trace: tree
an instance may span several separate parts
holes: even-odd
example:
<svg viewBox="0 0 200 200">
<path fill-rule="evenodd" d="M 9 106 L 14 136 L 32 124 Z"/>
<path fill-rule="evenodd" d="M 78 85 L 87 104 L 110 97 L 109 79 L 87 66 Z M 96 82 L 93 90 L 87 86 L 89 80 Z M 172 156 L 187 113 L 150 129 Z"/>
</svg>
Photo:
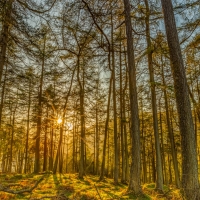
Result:
<svg viewBox="0 0 200 200">
<path fill-rule="evenodd" d="M 11 22 L 12 8 L 13 0 L 8 0 L 10 1 L 4 0 L 3 0 L 2 5 L 4 6 L 3 9 L 2 17 L 3 19 L 2 29 L 0 37 L 0 82 L 1 82 L 3 71 L 4 66 L 6 59 L 6 55 L 8 43 L 10 27 Z"/>
<path fill-rule="evenodd" d="M 150 13 L 149 4 L 148 0 L 145 0 L 146 12 L 145 20 L 146 28 L 146 33 L 147 49 L 148 63 L 151 88 L 151 95 L 152 107 L 153 117 L 154 135 L 155 139 L 156 159 L 156 175 L 157 173 L 156 180 L 156 189 L 162 191 L 163 191 L 163 183 L 162 164 L 161 156 L 160 143 L 158 127 L 158 124 L 156 98 L 156 91 L 154 75 L 153 61 L 152 56 L 153 52 L 152 48 L 150 30 Z"/>
<path fill-rule="evenodd" d="M 134 59 L 134 50 L 133 45 L 132 28 L 130 11 L 130 4 L 129 0 L 124 0 L 125 16 L 126 31 L 127 39 L 127 53 L 128 59 L 129 79 L 129 93 L 130 97 L 131 117 L 131 130 L 132 150 L 132 160 L 130 172 L 129 189 L 129 190 L 135 192 L 133 193 L 137 194 L 141 192 L 140 179 L 140 133 L 139 124 L 138 103 L 137 96 L 136 75 L 136 71 Z"/>
<path fill-rule="evenodd" d="M 171 68 L 173 75 L 175 92 L 177 108 L 179 117 L 179 123 L 181 136 L 182 150 L 182 185 L 186 199 L 199 199 L 200 197 L 199 189 L 198 172 L 197 154 L 196 149 L 195 134 L 192 115 L 190 102 L 188 89 L 186 76 L 184 66 L 182 55 L 180 47 L 178 35 L 176 27 L 175 16 L 174 18 L 173 8 L 171 0 L 161 0 L 162 4 L 164 17 L 165 25 L 166 32 L 169 49 L 171 64 Z"/>
</svg>

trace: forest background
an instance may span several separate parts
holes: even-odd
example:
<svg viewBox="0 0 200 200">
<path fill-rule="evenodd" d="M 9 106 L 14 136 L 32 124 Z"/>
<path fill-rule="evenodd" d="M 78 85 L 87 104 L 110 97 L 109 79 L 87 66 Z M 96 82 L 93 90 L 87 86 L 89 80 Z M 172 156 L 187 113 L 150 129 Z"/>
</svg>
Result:
<svg viewBox="0 0 200 200">
<path fill-rule="evenodd" d="M 49 0 L 43 1 L 25 0 L 0 0 L 0 91 L 0 171 L 4 174 L 15 173 L 26 174 L 50 171 L 54 174 L 58 173 L 78 173 L 78 177 L 82 178 L 87 174 L 97 175 L 101 181 L 106 177 L 112 178 L 115 184 L 121 182 L 128 185 L 128 190 L 136 194 L 141 193 L 141 185 L 148 183 L 155 183 L 155 189 L 160 192 L 164 191 L 163 184 L 183 188 L 183 196 L 187 199 L 199 199 L 199 192 L 198 173 L 200 154 L 199 148 L 200 96 L 199 80 L 200 64 L 199 56 L 200 40 L 200 2 L 195 0 L 173 1 L 173 10 L 171 0 L 162 1 L 152 0 L 117 0 L 113 1 L 97 0 Z M 176 27 L 174 22 L 175 15 Z"/>
</svg>

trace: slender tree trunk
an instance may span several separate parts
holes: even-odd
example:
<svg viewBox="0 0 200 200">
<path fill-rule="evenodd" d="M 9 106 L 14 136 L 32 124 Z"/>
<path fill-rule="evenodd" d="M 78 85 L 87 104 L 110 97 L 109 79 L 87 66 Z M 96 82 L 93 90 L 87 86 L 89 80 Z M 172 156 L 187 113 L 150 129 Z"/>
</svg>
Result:
<svg viewBox="0 0 200 200">
<path fill-rule="evenodd" d="M 161 152 L 160 147 L 160 143 L 158 127 L 157 109 L 156 100 L 156 94 L 154 76 L 154 70 L 152 62 L 152 52 L 153 54 L 152 48 L 150 34 L 150 27 L 149 22 L 150 12 L 149 7 L 148 0 L 143 0 L 145 1 L 146 9 L 146 15 L 145 19 L 146 27 L 146 39 L 147 43 L 148 61 L 149 73 L 150 77 L 151 91 L 152 109 L 153 113 L 153 119 L 154 135 L 155 141 L 156 159 L 156 189 L 162 191 L 163 191 L 163 182 L 162 165 Z"/>
<path fill-rule="evenodd" d="M 4 101 L 4 97 L 6 84 L 7 74 L 7 66 L 6 64 L 5 74 L 3 83 L 1 96 L 0 109 L 0 127 L 1 129 L 2 117 L 3 109 Z"/>
<path fill-rule="evenodd" d="M 44 156 L 43 167 L 43 171 L 46 171 L 47 169 L 47 158 L 48 154 L 46 153 L 48 153 L 47 150 L 47 141 L 48 137 L 47 139 L 48 124 L 48 105 L 47 107 L 46 114 L 47 112 L 46 121 L 45 128 L 44 143 L 44 151 L 43 158 Z"/>
<path fill-rule="evenodd" d="M 126 182 L 126 175 L 125 177 L 126 172 L 125 168 L 126 164 L 125 156 L 124 139 L 124 120 L 126 119 L 123 119 L 123 98 L 124 100 L 123 94 L 122 81 L 123 83 L 122 74 L 122 55 L 121 50 L 122 52 L 122 45 L 120 40 L 120 53 L 119 57 L 120 61 L 119 60 L 120 64 L 120 124 L 121 140 L 121 151 L 122 167 L 122 171 L 121 182 L 124 183 Z M 121 37 L 121 29 L 120 31 L 120 39 Z"/>
<path fill-rule="evenodd" d="M 94 158 L 93 169 L 93 173 L 96 174 L 95 165 L 96 167 L 96 161 L 95 163 L 96 159 L 96 132 L 94 129 Z"/>
<path fill-rule="evenodd" d="M 166 169 L 165 156 L 165 149 L 164 145 L 163 132 L 162 118 L 161 107 L 161 103 L 159 99 L 160 114 L 160 127 L 161 143 L 161 150 L 162 154 L 161 152 L 163 166 L 162 170 L 163 174 L 163 181 L 166 185 L 167 183 L 167 173 Z"/>
<path fill-rule="evenodd" d="M 125 180 L 128 181 L 129 179 L 129 159 L 128 146 L 127 139 L 128 141 L 127 134 L 127 122 L 125 122 L 124 125 L 124 137 L 125 153 L 125 158 L 126 162 L 125 171 Z M 126 93 L 128 82 L 128 69 L 127 64 L 126 53 L 124 53 L 126 72 L 125 85 L 123 89 L 123 119 L 126 120 Z M 125 46 L 124 48 L 124 52 L 125 52 Z"/>
<path fill-rule="evenodd" d="M 166 89 L 164 89 L 165 108 L 166 113 L 167 125 L 169 137 L 170 141 L 172 157 L 174 170 L 175 174 L 175 179 L 176 185 L 179 189 L 180 187 L 180 181 L 178 169 L 178 161 L 176 152 L 175 147 L 174 137 L 172 129 L 170 122 L 169 108 L 168 103 L 168 98 Z M 166 88 L 166 83 L 164 74 L 163 63 L 162 66 L 162 79 L 164 87 Z"/>
<path fill-rule="evenodd" d="M 142 115 L 142 124 L 141 128 L 142 130 L 141 129 L 142 135 L 142 149 L 143 147 L 142 152 L 142 156 L 143 164 L 142 162 L 143 166 L 143 182 L 146 183 L 147 181 L 147 169 L 146 162 L 147 164 L 146 157 L 145 143 L 146 145 L 145 141 L 145 137 L 144 122 L 144 118 L 143 107 L 143 103 L 141 98 Z"/>
<path fill-rule="evenodd" d="M 81 139 L 80 156 L 80 163 L 79 174 L 79 178 L 83 178 L 83 177 L 85 173 L 85 169 L 84 171 L 85 165 L 84 159 L 85 157 L 85 129 L 84 125 L 85 127 L 84 105 L 84 78 L 83 79 L 83 81 L 82 80 L 81 82 L 80 75 L 80 58 L 78 55 L 78 61 L 77 68 L 78 66 L 77 75 L 77 79 L 79 84 L 80 94 L 80 109 L 81 125 Z M 84 77 L 84 73 L 83 72 L 83 78 Z"/>
<path fill-rule="evenodd" d="M 170 55 L 171 65 L 174 81 L 175 93 L 178 113 L 179 119 L 179 124 L 181 136 L 182 148 L 182 185 L 184 193 L 186 199 L 199 199 L 200 197 L 199 187 L 198 172 L 198 168 L 196 147 L 195 134 L 192 115 L 190 102 L 185 71 L 180 47 L 173 9 L 171 0 L 161 0 L 163 9 L 165 25 Z"/>
<path fill-rule="evenodd" d="M 151 159 L 152 165 L 152 179 L 154 183 L 156 180 L 156 173 L 155 160 L 154 150 L 152 136 L 151 134 L 151 146 L 152 152 L 151 150 L 152 157 L 152 161 Z"/>
<path fill-rule="evenodd" d="M 60 164 L 59 160 L 60 162 L 60 157 L 62 152 L 60 151 L 62 151 L 62 147 L 63 135 L 64 122 L 63 121 L 61 125 L 60 123 L 59 133 L 60 131 L 60 136 L 59 140 L 58 147 L 55 160 L 53 168 L 53 174 L 56 174 L 58 165 L 58 162 Z"/>
<path fill-rule="evenodd" d="M 72 160 L 72 172 L 75 173 L 75 168 L 76 154 L 76 150 L 75 152 L 76 148 L 75 141 L 75 136 L 76 132 L 75 134 L 76 129 L 75 124 L 75 111 L 74 109 L 73 122 L 73 150 L 72 157 L 73 155 Z"/>
<path fill-rule="evenodd" d="M 140 167 L 141 163 L 140 158 L 140 133 L 139 122 L 138 103 L 137 96 L 136 75 L 136 70 L 134 56 L 133 42 L 132 31 L 131 17 L 130 12 L 131 12 L 129 0 L 124 0 L 125 14 L 126 33 L 127 35 L 127 50 L 128 56 L 129 78 L 129 90 L 130 98 L 131 120 L 131 129 L 132 151 L 132 160 L 130 174 L 129 190 L 136 194 L 140 193 L 141 191 L 140 179 L 141 171 Z"/>
<path fill-rule="evenodd" d="M 105 132 L 103 147 L 103 154 L 102 158 L 101 169 L 100 180 L 103 180 L 104 179 L 105 167 L 106 151 L 106 147 L 108 134 L 109 118 L 110 102 L 112 89 L 112 85 L 113 77 L 111 72 L 111 75 L 109 87 L 108 101 L 107 106 L 106 118 L 105 129 L 104 134 Z M 108 57 L 109 67 L 110 65 L 110 51 Z"/>
<path fill-rule="evenodd" d="M 46 40 L 46 36 L 44 36 L 43 51 L 42 65 L 40 81 L 39 91 L 38 104 L 38 109 L 37 124 L 36 141 L 35 157 L 35 161 L 34 172 L 36 173 L 40 172 L 40 137 L 41 133 L 42 119 L 42 100 L 43 84 L 44 69 L 45 61 L 45 56 Z"/>
<path fill-rule="evenodd" d="M 112 50 L 112 69 L 113 83 L 113 107 L 114 125 L 114 181 L 116 185 L 118 183 L 119 171 L 119 158 L 118 145 L 118 141 L 117 124 L 117 113 L 116 96 L 116 89 L 115 70 L 115 57 L 114 44 L 114 40 L 113 23 L 112 19 L 113 17 L 111 12 L 111 32 Z"/>
<path fill-rule="evenodd" d="M 27 124 L 26 137 L 26 141 L 25 156 L 25 160 L 24 169 L 24 173 L 27 173 L 27 164 L 28 154 L 29 138 L 29 130 L 30 126 L 29 128 L 30 124 L 29 126 L 30 122 L 30 114 L 31 98 L 31 84 L 32 86 L 31 82 L 31 78 L 29 81 L 29 88 L 28 101 L 28 105 L 27 120 Z"/>
<path fill-rule="evenodd" d="M 96 175 L 100 174 L 99 173 L 99 124 L 98 119 L 99 121 L 98 116 L 98 103 L 96 103 L 96 126 L 95 130 L 96 134 Z"/>
<path fill-rule="evenodd" d="M 13 150 L 14 136 L 14 130 L 15 122 L 15 118 L 16 106 L 13 112 L 12 123 L 11 139 L 11 141 L 10 153 L 9 166 L 9 172 L 11 173 L 12 172 L 12 168 L 13 154 Z"/>
<path fill-rule="evenodd" d="M 49 170 L 52 171 L 53 169 L 53 155 L 54 147 L 53 146 L 54 140 L 53 135 L 54 137 L 54 131 L 53 122 L 51 123 L 50 134 L 50 149 L 49 164 Z"/>
<path fill-rule="evenodd" d="M 13 0 L 4 0 L 5 5 L 5 9 L 2 18 L 3 16 L 3 20 L 2 31 L 0 37 L 0 83 L 2 78 L 3 73 L 3 69 L 5 64 L 6 58 L 6 53 L 8 44 L 9 36 L 9 29 L 11 24 L 11 20 L 12 8 Z"/>
</svg>

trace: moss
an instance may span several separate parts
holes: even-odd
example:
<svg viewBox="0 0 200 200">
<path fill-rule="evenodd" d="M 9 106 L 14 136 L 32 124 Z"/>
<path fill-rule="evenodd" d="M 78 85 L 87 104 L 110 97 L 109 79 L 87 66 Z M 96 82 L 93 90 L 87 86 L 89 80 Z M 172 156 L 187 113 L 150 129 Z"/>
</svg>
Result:
<svg viewBox="0 0 200 200">
<path fill-rule="evenodd" d="M 180 195 L 180 191 L 172 187 L 171 190 L 168 186 L 164 186 L 164 194 L 159 194 L 154 190 L 155 186 L 155 183 L 147 184 L 143 185 L 143 194 L 136 196 L 132 194 L 128 194 L 126 191 L 127 189 L 127 185 L 123 184 L 114 185 L 112 179 L 107 178 L 103 181 L 99 183 L 99 176 L 87 176 L 80 180 L 76 174 L 66 174 L 62 175 L 49 173 L 48 175 L 45 175 L 45 178 L 32 193 L 33 194 L 26 193 L 18 195 L 12 195 L 1 192 L 0 195 L 0 199 L 24 199 L 22 200 L 30 199 L 30 194 L 32 198 L 41 198 L 47 196 L 56 196 L 63 195 L 69 199 L 79 199 L 86 200 L 88 199 L 93 200 L 100 199 L 99 195 L 103 199 L 123 199 L 140 200 L 171 199 L 182 199 Z M 2 184 L 6 184 L 8 179 L 9 180 L 8 184 L 15 184 L 17 185 L 11 189 L 15 190 L 19 190 L 25 187 L 25 185 L 30 187 L 34 185 L 35 181 L 45 174 L 38 174 L 40 175 L 32 174 L 25 175 L 17 175 L 1 176 Z"/>
</svg>

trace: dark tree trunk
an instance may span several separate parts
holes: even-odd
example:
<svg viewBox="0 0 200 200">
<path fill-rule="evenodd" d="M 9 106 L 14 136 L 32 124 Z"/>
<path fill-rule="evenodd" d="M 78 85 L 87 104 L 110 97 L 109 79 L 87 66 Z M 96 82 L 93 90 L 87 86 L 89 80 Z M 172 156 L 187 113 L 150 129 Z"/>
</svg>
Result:
<svg viewBox="0 0 200 200">
<path fill-rule="evenodd" d="M 163 9 L 167 39 L 169 48 L 171 64 L 174 82 L 176 100 L 179 119 L 179 124 L 181 136 L 182 148 L 182 185 L 186 199 L 199 199 L 200 197 L 199 191 L 198 168 L 196 147 L 195 134 L 193 121 L 190 102 L 185 71 L 178 37 L 172 3 L 171 0 L 161 0 Z"/>
<path fill-rule="evenodd" d="M 80 109 L 81 127 L 81 131 L 80 138 L 81 142 L 80 151 L 80 158 L 79 178 L 83 178 L 83 177 L 85 174 L 85 169 L 84 171 L 85 165 L 85 133 L 85 127 L 84 104 L 84 71 L 82 75 L 83 76 L 81 81 L 80 74 L 80 58 L 78 55 L 78 61 L 77 68 L 78 66 L 77 73 L 77 79 L 79 84 L 80 96 Z"/>
<path fill-rule="evenodd" d="M 49 164 L 49 170 L 52 171 L 53 169 L 53 157 L 54 147 L 53 142 L 54 144 L 54 137 L 53 139 L 54 135 L 54 130 L 53 123 L 51 123 L 50 134 L 50 149 Z"/>
<path fill-rule="evenodd" d="M 109 93 L 108 98 L 107 109 L 106 116 L 105 131 L 103 147 L 103 154 L 102 158 L 101 169 L 100 180 L 103 180 L 104 179 L 105 167 L 106 151 L 106 146 L 108 137 L 108 133 L 109 117 L 110 104 L 112 85 L 112 80 L 113 78 L 111 73 L 111 75 L 109 87 Z M 109 67 L 110 65 L 110 51 L 108 57 Z M 109 158 L 109 155 L 108 156 Z"/>
<path fill-rule="evenodd" d="M 3 15 L 3 22 L 2 29 L 0 37 L 0 83 L 1 81 L 3 72 L 4 64 L 5 66 L 6 57 L 6 53 L 8 44 L 9 36 L 9 27 L 11 23 L 11 19 L 12 9 L 13 0 L 6 0 L 5 3 L 5 9 Z"/>
<path fill-rule="evenodd" d="M 171 151 L 173 162 L 174 169 L 175 175 L 175 179 L 176 185 L 179 189 L 180 187 L 180 181 L 178 169 L 178 161 L 176 152 L 175 147 L 174 136 L 170 122 L 169 107 L 168 102 L 168 98 L 166 89 L 164 89 L 165 108 L 166 113 L 167 125 L 168 131 L 170 142 L 171 147 Z M 162 79 L 164 88 L 166 88 L 166 85 L 164 73 L 163 64 L 162 65 Z"/>
<path fill-rule="evenodd" d="M 127 35 L 127 52 L 128 56 L 129 78 L 129 91 L 130 97 L 131 119 L 131 129 L 132 151 L 132 160 L 130 174 L 129 190 L 136 194 L 140 193 L 141 191 L 140 179 L 141 171 L 140 167 L 141 163 L 140 158 L 140 131 L 139 122 L 138 103 L 137 96 L 136 75 L 136 70 L 134 56 L 133 42 L 132 31 L 131 17 L 130 12 L 131 12 L 129 0 L 124 0 L 125 14 L 126 33 Z"/>
<path fill-rule="evenodd" d="M 7 66 L 6 64 L 5 74 L 3 83 L 1 96 L 0 109 L 0 127 L 1 129 L 2 117 L 4 103 L 4 97 L 6 85 L 7 71 Z"/>
<path fill-rule="evenodd" d="M 12 172 L 12 168 L 13 154 L 13 150 L 14 136 L 14 130 L 15 122 L 15 118 L 16 106 L 13 112 L 12 123 L 11 139 L 11 141 L 10 153 L 9 166 L 9 172 L 11 173 Z"/>
<path fill-rule="evenodd" d="M 43 171 L 46 171 L 47 169 L 47 161 L 48 151 L 47 153 L 48 149 L 47 144 L 48 137 L 47 139 L 48 124 L 48 105 L 47 107 L 47 111 L 46 109 L 47 114 L 46 119 L 45 129 L 44 142 L 44 151 L 43 158 L 44 156 L 43 167 Z"/>
<path fill-rule="evenodd" d="M 122 55 L 121 50 L 122 52 L 122 45 L 120 40 L 120 53 L 119 57 L 120 56 L 119 60 L 120 64 L 120 124 L 121 140 L 121 153 L 122 165 L 122 169 L 121 182 L 124 183 L 126 182 L 126 169 L 125 171 L 126 163 L 125 156 L 124 135 L 124 120 L 126 119 L 123 119 L 123 98 L 124 100 L 123 93 L 123 86 L 122 88 L 123 79 L 122 74 L 123 76 L 122 67 Z M 121 36 L 121 28 L 120 30 L 120 38 Z"/>
<path fill-rule="evenodd" d="M 115 58 L 114 41 L 114 36 L 113 23 L 112 18 L 113 20 L 113 15 L 111 12 L 111 32 L 112 50 L 112 66 L 113 86 L 113 108 L 114 126 L 114 181 L 116 185 L 118 183 L 119 171 L 119 158 L 118 145 L 118 141 L 117 124 L 117 113 L 116 96 L 116 80 L 115 63 Z"/>
<path fill-rule="evenodd" d="M 158 127 L 157 108 L 156 101 L 156 94 L 154 76 L 154 70 L 152 62 L 152 52 L 153 54 L 152 48 L 150 34 L 150 27 L 149 22 L 150 12 L 149 7 L 148 0 L 145 0 L 146 10 L 146 15 L 145 19 L 146 27 L 146 36 L 147 46 L 148 58 L 149 76 L 150 76 L 151 98 L 152 103 L 153 119 L 154 135 L 155 141 L 156 159 L 156 189 L 162 191 L 163 191 L 163 183 L 162 164 L 161 154 L 160 143 Z"/>
<path fill-rule="evenodd" d="M 27 124 L 26 137 L 26 141 L 25 156 L 25 160 L 24 169 L 24 173 L 27 173 L 27 166 L 28 154 L 29 138 L 29 128 L 30 124 L 29 126 L 30 122 L 30 114 L 31 98 L 31 84 L 32 86 L 31 82 L 31 78 L 29 81 L 29 88 L 28 101 L 28 105 L 27 120 Z"/>
<path fill-rule="evenodd" d="M 43 50 L 42 53 L 43 53 L 42 62 L 41 74 L 40 81 L 39 91 L 38 102 L 38 110 L 37 123 L 36 140 L 35 157 L 35 161 L 34 172 L 36 173 L 40 172 L 40 137 L 41 133 L 42 119 L 42 100 L 43 84 L 44 73 L 45 57 L 46 38 L 46 36 L 44 36 Z"/>
</svg>

